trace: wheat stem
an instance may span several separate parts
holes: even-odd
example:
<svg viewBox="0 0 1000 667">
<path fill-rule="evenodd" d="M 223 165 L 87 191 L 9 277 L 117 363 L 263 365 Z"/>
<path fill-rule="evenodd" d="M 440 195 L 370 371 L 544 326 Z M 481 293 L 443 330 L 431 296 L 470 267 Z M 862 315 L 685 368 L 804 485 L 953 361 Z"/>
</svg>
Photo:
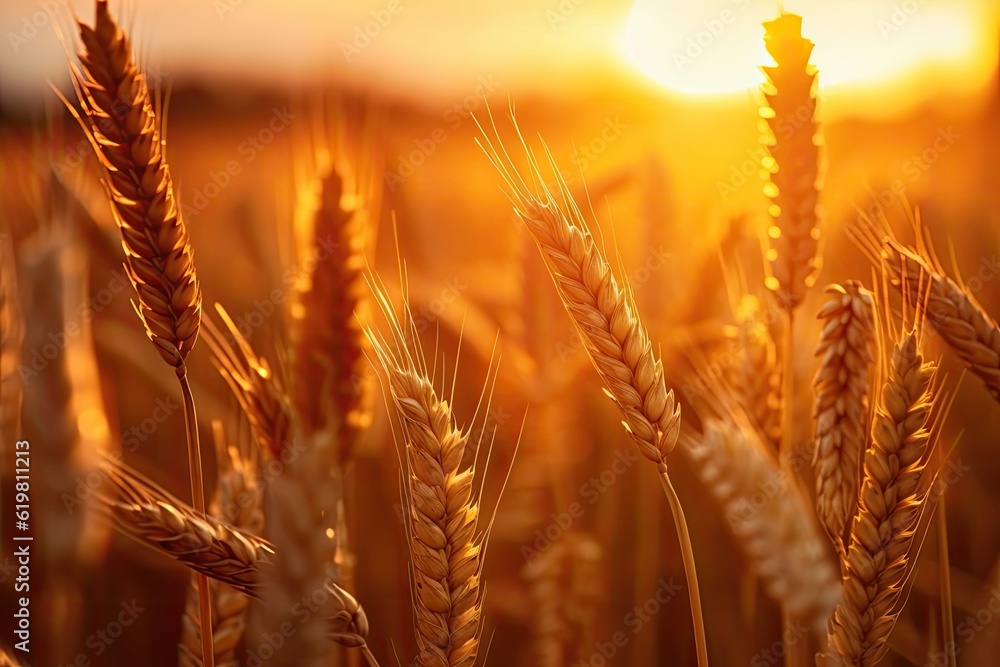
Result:
<svg viewBox="0 0 1000 667">
<path fill-rule="evenodd" d="M 680 545 L 685 575 L 688 583 L 689 599 L 695 636 L 698 665 L 708 666 L 707 645 L 696 566 L 696 562 L 684 511 L 664 465 L 659 475 L 660 481 L 669 503 L 677 530 L 677 534 Z"/>
<path fill-rule="evenodd" d="M 206 513 L 202 464 L 195 403 L 187 376 L 186 364 L 182 364 L 177 370 L 183 400 L 186 436 L 189 464 L 189 472 L 194 510 L 203 515 Z M 204 573 L 198 573 L 199 623 L 201 629 L 202 657 L 204 667 L 214 667 L 214 653 L 211 610 L 211 602 L 208 579 Z"/>
<path fill-rule="evenodd" d="M 947 658 L 947 667 L 956 667 L 955 635 L 950 572 L 950 560 L 948 544 L 946 501 L 945 494 L 941 494 L 936 520 L 937 524 L 938 554 L 940 599 L 943 633 L 942 637 L 944 652 Z"/>
</svg>

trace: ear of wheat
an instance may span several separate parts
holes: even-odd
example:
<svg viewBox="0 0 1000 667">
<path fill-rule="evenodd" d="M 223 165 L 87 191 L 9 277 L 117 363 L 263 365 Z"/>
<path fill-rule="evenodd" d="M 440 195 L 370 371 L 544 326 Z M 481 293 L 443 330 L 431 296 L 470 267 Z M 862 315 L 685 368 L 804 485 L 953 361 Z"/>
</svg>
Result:
<svg viewBox="0 0 1000 667">
<path fill-rule="evenodd" d="M 385 374 L 389 397 L 399 417 L 406 462 L 405 500 L 408 511 L 406 520 L 413 575 L 413 603 L 419 652 L 414 663 L 423 667 L 469 667 L 475 664 L 479 648 L 483 596 L 480 583 L 485 537 L 479 528 L 479 504 L 473 489 L 475 468 L 462 468 L 469 435 L 458 427 L 450 405 L 434 389 L 416 333 L 409 325 L 413 317 L 407 308 L 401 320 L 396 319 L 387 296 L 379 285 L 372 284 L 376 300 L 389 322 L 390 339 L 381 338 L 371 329 L 366 330 L 375 354 Z"/>
<path fill-rule="evenodd" d="M 0 667 L 21 667 L 21 663 L 16 659 L 13 656 L 4 646 L 0 646 Z"/>
<path fill-rule="evenodd" d="M 229 585 L 250 596 L 258 595 L 260 572 L 273 561 L 274 548 L 261 538 L 200 514 L 164 490 L 121 463 L 106 457 L 98 467 L 104 478 L 97 495 L 99 509 L 115 526 L 118 531 L 211 578 Z"/>
<path fill-rule="evenodd" d="M 822 358 L 814 382 L 815 393 L 816 445 L 813 460 L 816 482 L 816 504 L 819 517 L 838 550 L 844 551 L 844 531 L 856 507 L 862 454 L 865 446 L 869 407 L 869 368 L 874 361 L 873 350 L 875 339 L 875 313 L 872 295 L 856 281 L 848 281 L 843 286 L 833 285 L 827 290 L 831 297 L 821 309 L 818 317 L 825 322 L 816 354 Z"/>
<path fill-rule="evenodd" d="M 730 419 L 710 417 L 703 420 L 703 433 L 700 437 L 689 434 L 682 435 L 682 441 L 705 487 L 715 496 L 737 541 L 770 597 L 782 604 L 792 617 L 802 619 L 815 628 L 821 628 L 833 610 L 838 598 L 836 570 L 825 552 L 823 540 L 811 518 L 811 509 L 794 482 L 780 468 L 755 429 Z"/>
<path fill-rule="evenodd" d="M 828 665 L 873 665 L 879 662 L 887 649 L 887 640 L 906 596 L 907 583 L 921 545 L 918 530 L 924 516 L 934 508 L 930 493 L 936 475 L 928 462 L 935 443 L 932 415 L 939 400 L 935 383 L 936 365 L 922 357 L 916 332 L 902 334 L 893 350 L 871 431 L 871 444 L 864 456 L 864 474 L 861 484 L 858 515 L 851 526 L 842 599 L 829 623 Z"/>
<path fill-rule="evenodd" d="M 891 283 L 907 296 L 913 306 L 923 297 L 926 291 L 926 319 L 949 346 L 983 382 L 992 397 L 1000 402 L 1000 327 L 967 290 L 947 276 L 926 252 L 913 251 L 892 239 L 885 239 L 882 248 L 882 255 Z"/>
<path fill-rule="evenodd" d="M 309 184 L 320 192 L 306 192 L 300 205 L 309 208 L 316 248 L 329 247 L 329 256 L 318 262 L 310 277 L 308 289 L 303 291 L 293 312 L 297 341 L 295 353 L 296 362 L 295 395 L 297 409 L 307 434 L 336 424 L 340 460 L 351 458 L 358 435 L 371 423 L 373 390 L 365 355 L 366 340 L 360 328 L 359 317 L 364 317 L 367 310 L 366 289 L 362 274 L 366 241 L 371 235 L 365 224 L 373 213 L 364 206 L 372 206 L 370 199 L 362 194 L 345 192 L 345 177 L 333 166 Z"/>
<path fill-rule="evenodd" d="M 819 128 L 815 116 L 816 101 L 813 89 L 817 71 L 808 63 L 814 44 L 801 36 L 801 16 L 783 13 L 777 19 L 765 23 L 765 46 L 776 65 L 761 67 L 769 82 L 763 89 L 767 104 L 759 113 L 766 121 L 770 135 L 763 140 L 771 155 L 764 163 L 771 177 L 764 191 L 773 200 L 769 210 L 774 223 L 768 233 L 771 245 L 767 255 L 772 270 L 766 284 L 777 294 L 779 306 L 792 311 L 802 302 L 807 288 L 812 286 L 818 267 L 818 237 L 817 205 L 819 190 L 819 152 L 816 140 Z"/>
<path fill-rule="evenodd" d="M 528 184 L 512 163 L 501 143 L 499 151 L 483 132 L 481 146 L 504 180 L 516 214 L 534 238 L 559 294 L 609 395 L 622 412 L 626 429 L 642 455 L 656 464 L 662 486 L 672 511 L 685 566 L 699 665 L 704 667 L 708 660 L 695 562 L 683 510 L 667 472 L 667 458 L 676 445 L 681 423 L 680 407 L 675 402 L 673 391 L 666 388 L 661 361 L 654 355 L 648 334 L 639 317 L 633 293 L 627 283 L 620 285 L 589 231 L 587 224 L 553 158 L 545 148 L 549 165 L 555 177 L 555 193 L 547 186 L 536 159 L 521 136 L 521 142 L 528 160 Z"/>
<path fill-rule="evenodd" d="M 136 65 L 128 38 L 110 15 L 106 0 L 98 0 L 94 27 L 79 23 L 79 34 L 85 50 L 79 54 L 81 69 L 72 69 L 78 97 L 88 122 L 91 139 L 106 173 L 105 183 L 114 216 L 121 230 L 128 272 L 138 294 L 138 312 L 156 349 L 168 364 L 183 372 L 184 360 L 195 344 L 200 326 L 202 297 L 187 230 L 179 211 L 168 166 L 164 158 L 162 136 L 145 77 Z"/>
<path fill-rule="evenodd" d="M 253 458 L 249 458 L 235 446 L 227 445 L 220 422 L 213 423 L 218 454 L 218 482 L 215 496 L 210 507 L 210 516 L 253 534 L 262 534 L 264 526 L 261 492 Z M 236 652 L 244 635 L 247 608 L 250 600 L 245 594 L 221 582 L 213 580 L 210 584 L 215 660 L 216 667 L 237 667 Z M 201 667 L 201 630 L 198 623 L 199 601 L 196 576 L 191 576 L 185 612 L 182 618 L 182 636 L 179 648 L 179 664 L 183 667 Z"/>
</svg>

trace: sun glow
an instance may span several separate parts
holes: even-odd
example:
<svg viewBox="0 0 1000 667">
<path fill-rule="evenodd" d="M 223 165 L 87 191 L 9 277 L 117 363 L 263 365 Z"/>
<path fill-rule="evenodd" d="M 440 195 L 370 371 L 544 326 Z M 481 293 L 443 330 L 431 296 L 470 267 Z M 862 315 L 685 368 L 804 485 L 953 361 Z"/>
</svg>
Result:
<svg viewBox="0 0 1000 667">
<path fill-rule="evenodd" d="M 785 1 L 783 10 L 803 15 L 803 35 L 815 43 L 812 62 L 820 69 L 819 83 L 827 94 L 849 89 L 877 91 L 885 98 L 888 87 L 896 97 L 904 86 L 908 101 L 921 99 L 920 90 L 934 89 L 940 95 L 942 83 L 952 93 L 979 89 L 993 72 L 997 56 L 995 11 L 989 4 L 972 0 L 937 2 L 930 0 L 843 0 L 836 2 L 820 0 Z M 636 0 L 626 24 L 625 46 L 632 62 L 642 71 L 673 91 L 691 94 L 730 93 L 756 87 L 764 79 L 757 66 L 771 62 L 763 46 L 761 22 L 773 18 L 779 11 L 774 1 L 736 0 L 693 2 L 686 0 Z M 935 86 L 926 85 L 927 76 L 934 77 Z"/>
</svg>

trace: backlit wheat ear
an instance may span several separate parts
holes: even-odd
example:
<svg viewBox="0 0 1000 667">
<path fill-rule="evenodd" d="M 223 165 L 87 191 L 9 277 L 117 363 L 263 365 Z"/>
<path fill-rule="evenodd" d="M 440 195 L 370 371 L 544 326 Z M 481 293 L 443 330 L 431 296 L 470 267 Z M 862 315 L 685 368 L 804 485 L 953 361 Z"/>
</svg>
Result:
<svg viewBox="0 0 1000 667">
<path fill-rule="evenodd" d="M 272 546 L 260 537 L 238 530 L 227 524 L 201 515 L 189 506 L 123 464 L 107 458 L 98 465 L 104 480 L 97 492 L 98 509 L 111 520 L 120 532 L 180 562 L 195 571 L 227 584 L 250 596 L 258 595 L 260 572 L 269 566 L 274 555 Z"/>
<path fill-rule="evenodd" d="M 88 121 L 92 143 L 105 170 L 105 182 L 114 216 L 121 230 L 128 272 L 138 294 L 138 312 L 156 349 L 167 363 L 183 372 L 184 361 L 196 341 L 200 327 L 202 294 L 195 270 L 191 245 L 176 199 L 169 168 L 163 156 L 162 136 L 145 77 L 136 65 L 128 38 L 109 14 L 107 0 L 98 0 L 94 27 L 79 23 L 79 33 L 84 49 L 79 55 L 81 69 L 72 69 L 79 100 Z"/>
<path fill-rule="evenodd" d="M 480 584 L 485 536 L 479 526 L 479 503 L 473 486 L 475 469 L 462 467 L 470 436 L 459 428 L 448 401 L 441 399 L 433 386 L 408 308 L 404 312 L 402 323 L 396 318 L 386 295 L 378 284 L 371 286 L 391 329 L 390 339 L 383 339 L 371 330 L 367 330 L 375 354 L 387 379 L 388 395 L 399 417 L 406 461 L 405 498 L 407 509 L 407 533 L 412 563 L 415 623 L 419 652 L 414 663 L 423 667 L 470 667 L 475 664 L 479 649 L 483 595 Z"/>
<path fill-rule="evenodd" d="M 844 551 L 844 531 L 856 508 L 862 452 L 865 448 L 869 410 L 869 370 L 874 361 L 873 350 L 875 339 L 875 310 L 872 295 L 856 281 L 847 281 L 843 286 L 834 285 L 826 290 L 831 296 L 817 317 L 825 322 L 816 354 L 822 359 L 813 383 L 815 391 L 816 447 L 813 460 L 816 482 L 816 502 L 818 515 L 837 548 Z"/>
<path fill-rule="evenodd" d="M 695 562 L 683 509 L 668 474 L 667 458 L 676 445 L 681 423 L 680 407 L 675 402 L 673 391 L 666 388 L 661 360 L 654 354 L 647 331 L 640 320 L 633 293 L 626 281 L 621 286 L 597 246 L 584 218 L 551 154 L 546 154 L 554 178 L 555 192 L 547 185 L 538 163 L 518 130 L 522 146 L 528 159 L 527 181 L 517 170 L 502 144 L 496 148 L 484 132 L 480 145 L 503 179 L 516 214 L 534 238 L 565 308 L 580 335 L 587 353 L 604 384 L 606 392 L 618 406 L 624 417 L 624 426 L 643 456 L 656 464 L 662 486 L 672 511 L 684 562 L 695 635 L 699 667 L 706 667 L 708 659 Z"/>
<path fill-rule="evenodd" d="M 625 426 L 643 456 L 662 467 L 675 446 L 680 426 L 680 407 L 675 403 L 673 391 L 666 388 L 661 361 L 655 356 L 647 331 L 640 321 L 631 290 L 627 284 L 620 285 L 598 247 L 558 168 L 548 155 L 555 178 L 556 192 L 550 190 L 533 155 L 524 145 L 529 160 L 528 177 L 531 183 L 526 183 L 510 162 L 487 139 L 484 149 L 506 183 L 515 211 L 535 240 L 565 307 L 579 331 L 587 351 L 610 396 L 623 412 Z"/>
<path fill-rule="evenodd" d="M 373 214 L 371 197 L 353 188 L 353 192 L 345 191 L 345 177 L 334 165 L 309 184 L 319 192 L 305 192 L 299 205 L 310 208 L 314 241 L 312 251 L 324 254 L 311 273 L 308 289 L 303 291 L 294 310 L 297 342 L 295 351 L 296 365 L 295 400 L 306 433 L 336 425 L 339 455 L 343 461 L 351 457 L 359 434 L 371 424 L 373 404 L 373 387 L 365 354 L 367 340 L 360 328 L 359 319 L 366 316 L 368 292 L 362 275 L 366 245 L 371 233 L 367 227 Z"/>
<path fill-rule="evenodd" d="M 704 485 L 715 496 L 737 541 L 770 597 L 781 603 L 793 618 L 801 618 L 816 629 L 822 628 L 832 612 L 838 598 L 836 569 L 825 553 L 824 541 L 811 517 L 812 511 L 807 500 L 779 467 L 777 462 L 755 429 L 728 419 L 711 417 L 703 420 L 703 436 L 683 435 L 682 441 Z"/>
<path fill-rule="evenodd" d="M 253 534 L 261 535 L 264 527 L 262 500 L 254 463 L 237 448 L 226 443 L 220 422 L 213 423 L 218 453 L 217 459 L 219 468 L 217 489 L 210 508 L 210 516 Z M 246 614 L 250 599 L 243 593 L 219 581 L 211 581 L 210 592 L 212 601 L 213 643 L 216 667 L 237 667 L 236 652 L 243 638 L 246 624 Z M 201 667 L 201 631 L 198 623 L 199 603 L 196 577 L 191 576 L 185 612 L 182 618 L 182 638 L 179 647 L 179 664 L 183 667 Z"/>
<path fill-rule="evenodd" d="M 885 239 L 882 248 L 882 257 L 891 283 L 906 295 L 912 306 L 926 294 L 926 318 L 949 346 L 982 381 L 993 398 L 1000 402 L 1000 327 L 975 299 L 966 287 L 960 286 L 943 272 L 934 260 L 928 249 L 914 251 L 891 239 Z"/>
<path fill-rule="evenodd" d="M 872 426 L 870 447 L 865 453 L 858 514 L 851 526 L 842 599 L 830 621 L 827 666 L 876 665 L 887 650 L 887 640 L 907 593 L 907 584 L 921 545 L 918 529 L 927 513 L 933 510 L 932 486 L 936 476 L 929 462 L 935 445 L 934 414 L 940 399 L 935 382 L 936 366 L 921 355 L 917 333 L 902 334 L 893 350 Z"/>
<path fill-rule="evenodd" d="M 764 191 L 773 200 L 769 210 L 774 223 L 769 230 L 770 248 L 767 254 L 771 269 L 766 285 L 777 294 L 779 306 L 792 311 L 802 302 L 806 291 L 814 282 L 819 263 L 817 252 L 819 234 L 817 207 L 820 184 L 818 136 L 819 126 L 815 118 L 816 100 L 813 90 L 817 71 L 808 63 L 814 44 L 801 36 L 801 17 L 791 14 L 781 14 L 777 19 L 764 23 L 766 49 L 777 64 L 761 68 L 769 81 L 763 90 L 767 104 L 759 113 L 766 121 L 770 134 L 763 140 L 771 155 L 763 162 L 771 178 Z"/>
</svg>

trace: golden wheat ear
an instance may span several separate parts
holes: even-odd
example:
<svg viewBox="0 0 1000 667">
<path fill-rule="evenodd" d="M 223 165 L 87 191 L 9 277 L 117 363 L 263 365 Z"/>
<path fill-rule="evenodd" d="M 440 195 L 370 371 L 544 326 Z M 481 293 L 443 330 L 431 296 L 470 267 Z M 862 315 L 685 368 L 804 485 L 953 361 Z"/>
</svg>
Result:
<svg viewBox="0 0 1000 667">
<path fill-rule="evenodd" d="M 826 289 L 830 296 L 817 316 L 824 324 L 816 354 L 821 359 L 813 384 L 815 393 L 814 408 L 816 448 L 812 459 L 815 476 L 817 513 L 838 551 L 845 555 L 845 530 L 853 517 L 857 503 L 861 456 L 866 448 L 869 413 L 870 371 L 875 359 L 876 325 L 875 302 L 872 294 L 856 281 L 848 281 L 843 285 L 833 285 Z"/>
<path fill-rule="evenodd" d="M 202 295 L 194 264 L 192 246 L 176 200 L 171 174 L 163 153 L 162 133 L 145 77 L 136 64 L 129 39 L 110 14 L 106 0 L 97 0 L 94 26 L 79 23 L 79 36 L 84 49 L 79 53 L 80 69 L 71 69 L 79 102 L 83 110 L 88 132 L 105 172 L 104 182 L 114 216 L 120 228 L 127 269 L 138 295 L 137 311 L 145 326 L 147 334 L 165 361 L 182 373 L 184 361 L 196 342 L 200 326 Z"/>
<path fill-rule="evenodd" d="M 763 140 L 771 155 L 764 162 L 770 180 L 764 191 L 773 201 L 768 210 L 774 223 L 768 231 L 770 246 L 767 255 L 772 270 L 766 285 L 776 293 L 778 305 L 790 311 L 800 306 L 819 269 L 818 243 L 819 233 L 817 210 L 820 186 L 819 166 L 820 158 L 818 142 L 819 124 L 815 117 L 816 101 L 814 90 L 816 71 L 809 63 L 814 44 L 801 36 L 801 17 L 783 12 L 778 18 L 765 23 L 765 47 L 776 64 L 761 68 L 768 80 L 763 90 L 767 105 L 760 109 L 760 115 L 766 122 L 768 133 Z"/>
<path fill-rule="evenodd" d="M 871 429 L 870 444 L 864 456 L 857 515 L 850 527 L 850 541 L 847 549 L 841 601 L 829 623 L 827 665 L 875 665 L 888 649 L 887 640 L 906 598 L 910 580 L 922 543 L 928 517 L 932 515 L 935 504 L 934 486 L 939 458 L 935 455 L 943 401 L 935 362 L 926 359 L 921 352 L 919 331 L 899 333 L 888 359 Z"/>
<path fill-rule="evenodd" d="M 619 282 L 590 232 L 586 222 L 552 156 L 544 145 L 546 158 L 554 178 L 554 190 L 548 186 L 537 161 L 521 135 L 511 112 L 511 119 L 527 158 L 528 166 L 525 176 L 518 172 L 500 139 L 495 124 L 492 128 L 496 146 L 479 125 L 482 135 L 477 141 L 502 178 L 515 212 L 535 241 L 560 297 L 609 396 L 621 410 L 624 426 L 642 455 L 656 465 L 664 492 L 672 511 L 685 566 L 699 665 L 704 667 L 708 660 L 695 562 L 683 509 L 668 474 L 667 460 L 676 445 L 681 424 L 680 407 L 665 382 L 662 362 L 654 352 L 647 330 L 640 319 L 632 290 L 626 281 Z"/>
<path fill-rule="evenodd" d="M 397 317 L 382 284 L 374 276 L 369 282 L 376 301 L 388 323 L 389 333 L 385 338 L 366 324 L 365 330 L 384 377 L 387 400 L 399 418 L 399 432 L 394 434 L 406 464 L 404 489 L 407 535 L 412 562 L 414 614 L 418 648 L 415 664 L 425 666 L 472 667 L 476 662 L 480 647 L 483 595 L 481 576 L 489 530 L 480 527 L 479 489 L 475 488 L 475 462 L 465 467 L 470 434 L 459 426 L 449 401 L 436 390 L 408 306 L 405 302 L 402 316 Z"/>
<path fill-rule="evenodd" d="M 98 508 L 114 525 L 119 532 L 180 562 L 195 571 L 227 584 L 247 595 L 257 596 L 261 572 L 270 564 L 274 555 L 274 548 L 263 539 L 201 514 L 157 485 L 114 458 L 106 457 L 98 466 L 104 480 L 97 494 Z"/>
</svg>

